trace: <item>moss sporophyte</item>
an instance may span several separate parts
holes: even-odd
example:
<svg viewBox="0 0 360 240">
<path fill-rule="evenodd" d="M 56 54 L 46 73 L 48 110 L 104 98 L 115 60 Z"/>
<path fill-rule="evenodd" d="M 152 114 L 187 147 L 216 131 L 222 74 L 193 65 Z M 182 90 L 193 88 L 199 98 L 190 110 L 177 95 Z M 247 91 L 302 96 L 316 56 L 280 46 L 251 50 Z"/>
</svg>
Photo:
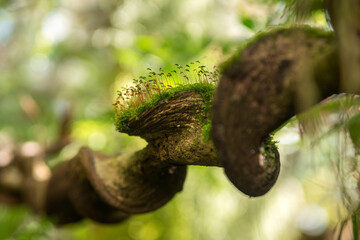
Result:
<svg viewBox="0 0 360 240">
<path fill-rule="evenodd" d="M 139 79 L 133 79 L 133 85 L 129 87 L 125 87 L 120 91 L 118 91 L 118 96 L 114 104 L 116 115 L 115 121 L 116 129 L 120 132 L 128 130 L 128 124 L 131 119 L 135 118 L 142 112 L 155 106 L 161 101 L 165 101 L 177 96 L 180 93 L 186 91 L 195 91 L 199 93 L 204 101 L 203 109 L 206 115 L 210 117 L 211 105 L 215 88 L 219 80 L 219 71 L 215 66 L 211 71 L 198 61 L 185 65 L 185 67 L 178 64 L 175 64 L 174 70 L 167 72 L 160 68 L 158 73 L 149 68 L 147 70 L 148 72 L 146 76 L 140 76 Z M 210 128 L 210 122 L 209 118 L 204 119 L 203 117 L 199 119 L 203 122 L 205 127 L 204 132 L 204 136 L 207 136 Z"/>
</svg>

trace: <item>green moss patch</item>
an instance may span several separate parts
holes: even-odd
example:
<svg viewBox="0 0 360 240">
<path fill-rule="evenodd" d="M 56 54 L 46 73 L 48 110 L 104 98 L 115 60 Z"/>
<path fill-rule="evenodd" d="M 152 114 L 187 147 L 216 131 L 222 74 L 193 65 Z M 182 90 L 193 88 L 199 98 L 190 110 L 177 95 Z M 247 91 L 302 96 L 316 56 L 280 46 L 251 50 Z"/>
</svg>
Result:
<svg viewBox="0 0 360 240">
<path fill-rule="evenodd" d="M 210 122 L 209 118 L 211 110 L 211 106 L 214 92 L 215 88 L 215 85 L 208 83 L 192 83 L 194 84 L 178 85 L 175 87 L 171 88 L 159 93 L 155 94 L 147 101 L 143 103 L 139 106 L 135 108 L 130 108 L 117 112 L 115 119 L 115 123 L 117 131 L 122 132 L 129 130 L 129 126 L 128 125 L 131 120 L 146 110 L 151 108 L 157 105 L 161 101 L 166 101 L 179 95 L 179 93 L 186 91 L 195 91 L 199 93 L 204 101 L 203 109 L 205 117 L 200 117 L 200 119 L 204 124 Z"/>
</svg>

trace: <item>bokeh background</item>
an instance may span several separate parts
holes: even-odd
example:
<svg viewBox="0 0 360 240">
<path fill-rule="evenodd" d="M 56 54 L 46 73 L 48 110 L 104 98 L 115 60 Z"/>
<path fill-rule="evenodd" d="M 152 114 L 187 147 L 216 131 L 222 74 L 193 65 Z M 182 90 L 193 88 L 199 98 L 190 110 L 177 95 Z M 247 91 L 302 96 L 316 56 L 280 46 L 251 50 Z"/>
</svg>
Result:
<svg viewBox="0 0 360 240">
<path fill-rule="evenodd" d="M 59 154 L 48 160 L 50 166 L 71 158 L 81 146 L 88 146 L 97 151 L 110 154 L 135 151 L 147 145 L 143 140 L 115 132 L 112 120 L 114 113 L 112 104 L 117 91 L 150 68 L 154 69 L 165 68 L 198 60 L 210 67 L 221 63 L 255 33 L 280 24 L 297 24 L 292 15 L 286 13 L 284 1 L 248 0 L 101 0 L 1 0 L 0 5 L 0 157 L 0 167 L 7 164 L 6 149 L 19 143 L 30 142 L 47 146 L 56 138 L 61 116 L 69 109 L 73 111 L 71 141 Z M 235 239 L 324 239 L 331 230 L 349 217 L 358 204 L 358 192 L 353 164 L 359 162 L 344 126 L 347 113 L 344 109 L 344 101 L 337 98 L 314 111 L 310 118 L 306 113 L 301 119 L 301 128 L 298 119 L 293 119 L 275 135 L 281 151 L 282 169 L 279 181 L 265 197 L 250 198 L 237 191 L 219 168 L 190 167 L 184 189 L 168 204 L 155 212 L 134 216 L 121 224 L 103 225 L 87 220 L 57 229 L 46 217 L 33 215 L 25 206 L 6 206 L 0 204 L 0 239 L 132 239 L 137 240 L 202 239 L 206 240 Z M 306 23 L 329 30 L 324 13 L 315 10 Z M 309 134 L 302 134 L 304 126 L 311 129 L 316 121 L 323 127 Z M 358 107 L 358 100 L 352 99 L 351 106 Z"/>
</svg>

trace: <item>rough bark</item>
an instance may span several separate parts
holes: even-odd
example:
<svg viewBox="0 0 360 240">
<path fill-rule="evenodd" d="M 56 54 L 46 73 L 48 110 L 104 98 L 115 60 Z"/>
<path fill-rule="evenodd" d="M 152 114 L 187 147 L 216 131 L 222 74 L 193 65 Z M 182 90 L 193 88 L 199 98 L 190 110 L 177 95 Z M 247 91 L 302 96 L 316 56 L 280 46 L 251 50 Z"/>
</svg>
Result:
<svg viewBox="0 0 360 240">
<path fill-rule="evenodd" d="M 339 75 L 334 38 L 329 34 L 319 35 L 313 28 L 296 28 L 275 30 L 264 35 L 251 43 L 228 63 L 224 69 L 220 83 L 214 100 L 213 111 L 213 139 L 217 148 L 227 176 L 239 190 L 250 196 L 257 196 L 265 194 L 275 183 L 279 173 L 280 164 L 277 151 L 274 149 L 275 158 L 270 158 L 263 154 L 261 149 L 262 143 L 270 134 L 298 112 L 304 110 L 330 95 L 338 92 L 339 86 Z"/>
<path fill-rule="evenodd" d="M 56 218 L 58 223 L 62 224 L 77 221 L 83 216 L 103 223 L 120 222 L 133 214 L 151 211 L 160 207 L 169 201 L 177 192 L 181 191 L 186 173 L 186 165 L 193 164 L 211 166 L 220 166 L 212 141 L 205 140 L 202 135 L 202 119 L 207 117 L 202 107 L 204 103 L 200 94 L 194 91 L 186 91 L 171 99 L 161 102 L 156 106 L 145 111 L 129 122 L 127 134 L 140 136 L 148 141 L 147 147 L 131 155 L 122 154 L 117 156 L 111 157 L 92 152 L 89 148 L 82 148 L 74 158 L 55 169 L 49 183 L 45 208 L 46 213 Z"/>
<path fill-rule="evenodd" d="M 40 188 L 38 196 L 46 196 L 45 201 L 35 201 L 34 208 L 55 218 L 58 224 L 75 222 L 85 217 L 104 223 L 120 222 L 133 214 L 151 211 L 162 206 L 181 190 L 186 174 L 186 165 L 223 166 L 231 181 L 242 191 L 251 196 L 257 196 L 266 193 L 275 183 L 280 168 L 279 155 L 275 146 L 266 143 L 268 135 L 296 113 L 309 107 L 329 95 L 337 92 L 339 87 L 336 45 L 333 37 L 308 28 L 276 29 L 263 34 L 248 45 L 226 65 L 216 96 L 213 109 L 213 137 L 217 148 L 217 152 L 212 142 L 203 138 L 203 120 L 210 116 L 203 110 L 204 101 L 197 91 L 185 91 L 143 112 L 129 122 L 126 133 L 142 137 L 148 141 L 147 147 L 131 155 L 106 156 L 93 152 L 88 148 L 82 148 L 74 158 L 62 164 L 53 170 L 50 178 L 40 183 L 47 188 Z M 16 187 L 5 185 L 0 187 L 0 196 L 7 196 L 14 202 L 24 201 L 23 190 L 19 183 Z M 25 182 L 23 172 L 33 172 L 34 166 L 24 168 L 19 167 L 20 182 Z M 46 156 L 40 154 L 32 157 L 44 160 Z M 35 181 L 25 181 L 35 186 L 41 186 Z M 308 89 L 316 89 L 315 93 Z M 34 178 L 31 174 L 24 175 Z"/>
</svg>

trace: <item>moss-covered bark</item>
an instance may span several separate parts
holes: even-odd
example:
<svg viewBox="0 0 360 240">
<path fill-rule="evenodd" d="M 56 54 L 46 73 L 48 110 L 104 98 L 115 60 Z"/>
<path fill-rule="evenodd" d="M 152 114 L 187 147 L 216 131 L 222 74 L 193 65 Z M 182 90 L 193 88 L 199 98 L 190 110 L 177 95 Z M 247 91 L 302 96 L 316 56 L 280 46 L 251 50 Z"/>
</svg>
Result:
<svg viewBox="0 0 360 240">
<path fill-rule="evenodd" d="M 186 165 L 224 166 L 226 174 L 238 189 L 251 196 L 258 196 L 266 193 L 274 185 L 280 170 L 279 154 L 269 134 L 298 112 L 302 111 L 328 96 L 339 91 L 339 70 L 337 47 L 332 34 L 306 27 L 298 27 L 288 29 L 282 28 L 263 33 L 248 43 L 243 49 L 224 65 L 223 75 L 211 110 L 211 104 L 213 89 L 201 84 L 191 88 L 187 87 L 165 95 L 138 111 L 134 111 L 117 121 L 117 127 L 120 131 L 146 139 L 148 143 L 147 147 L 133 154 L 110 157 L 95 153 L 87 148 L 82 148 L 74 158 L 62 164 L 53 171 L 46 190 L 42 190 L 47 199 L 36 208 L 57 219 L 62 224 L 77 221 L 85 217 L 105 223 L 122 221 L 133 214 L 155 210 L 170 200 L 177 192 L 181 191 L 186 173 Z M 211 139 L 203 138 L 210 125 L 212 115 L 212 135 L 216 148 Z"/>
<path fill-rule="evenodd" d="M 187 90 L 178 93 L 166 99 L 157 102 L 155 106 L 145 109 L 137 116 L 127 120 L 127 125 L 124 129 L 125 133 L 142 137 L 148 141 L 147 147 L 133 154 L 123 154 L 113 157 L 106 156 L 93 152 L 87 148 L 82 148 L 77 156 L 56 169 L 48 187 L 46 207 L 47 213 L 58 219 L 58 223 L 66 223 L 78 220 L 80 216 L 87 217 L 103 223 L 122 221 L 132 214 L 147 212 L 157 209 L 169 201 L 177 192 L 181 191 L 185 178 L 187 165 L 221 166 L 214 147 L 212 141 L 204 139 L 203 132 L 204 119 L 209 118 L 209 101 L 205 105 L 204 94 L 194 90 Z M 213 88 L 209 90 L 213 94 Z"/>
<path fill-rule="evenodd" d="M 262 153 L 262 142 L 267 139 L 270 133 L 279 127 L 298 112 L 303 111 L 331 94 L 337 93 L 339 84 L 339 74 L 336 53 L 336 44 L 331 33 L 327 33 L 307 27 L 299 27 L 288 29 L 276 29 L 255 39 L 225 65 L 221 80 L 214 100 L 213 111 L 213 138 L 228 177 L 239 190 L 251 196 L 257 196 L 265 194 L 274 184 L 279 173 L 280 162 L 277 150 L 272 148 L 275 158 L 269 158 Z"/>
</svg>

